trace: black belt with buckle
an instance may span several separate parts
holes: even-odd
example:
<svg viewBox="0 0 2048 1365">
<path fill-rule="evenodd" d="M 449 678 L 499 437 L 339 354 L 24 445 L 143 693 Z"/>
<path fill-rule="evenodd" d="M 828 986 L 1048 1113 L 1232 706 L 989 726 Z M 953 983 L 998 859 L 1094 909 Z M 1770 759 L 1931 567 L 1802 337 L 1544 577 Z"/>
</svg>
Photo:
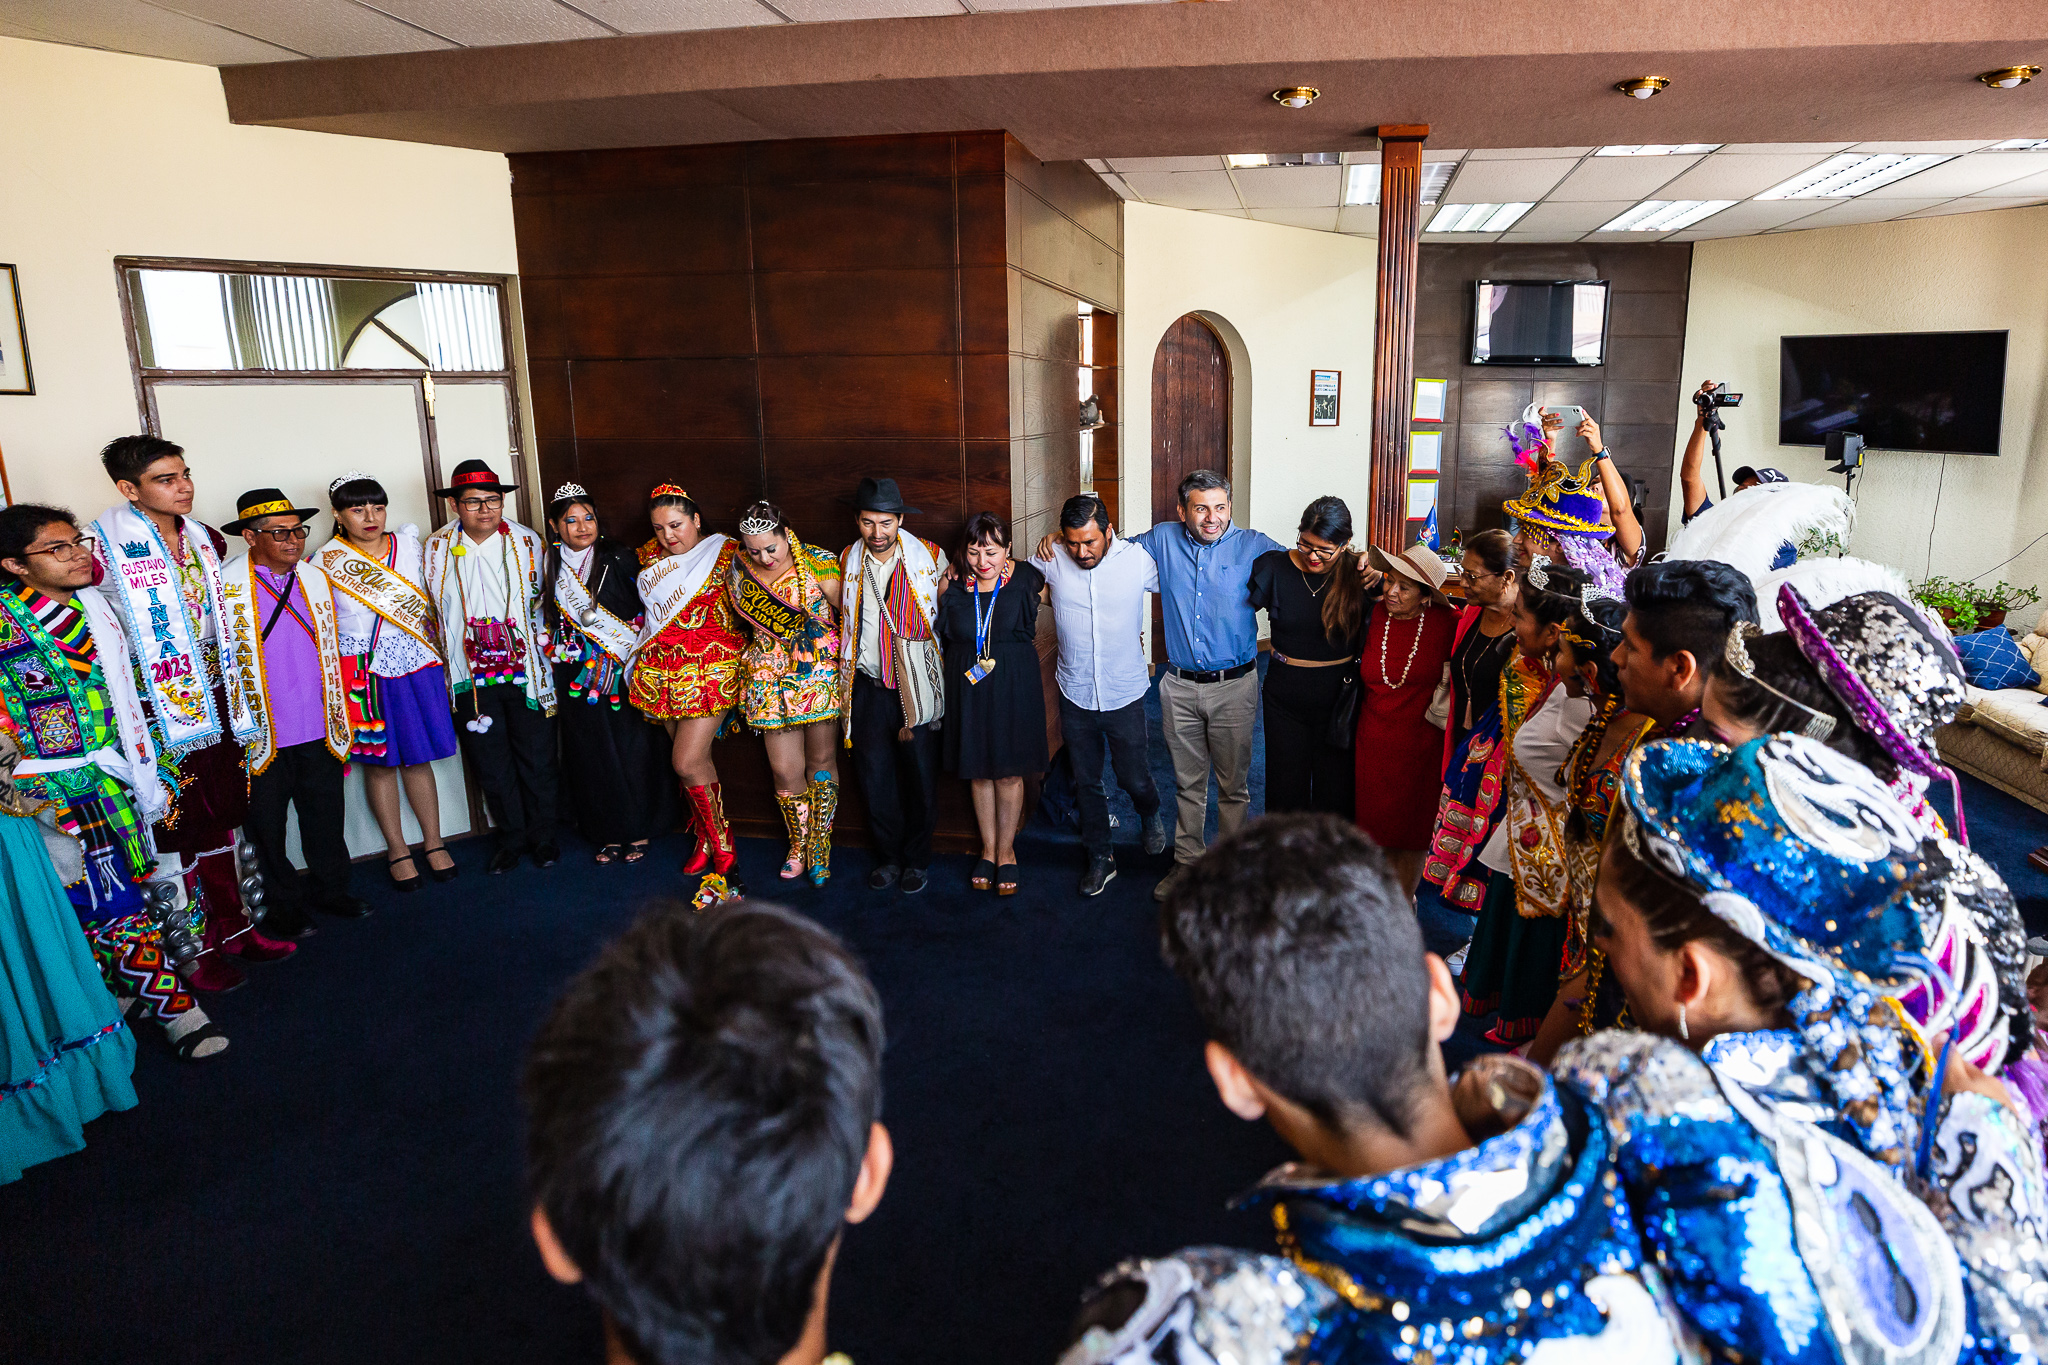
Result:
<svg viewBox="0 0 2048 1365">
<path fill-rule="evenodd" d="M 1240 678 L 1256 669 L 1256 659 L 1228 669 L 1212 671 L 1198 671 L 1185 669 L 1169 663 L 1167 667 L 1171 674 L 1184 680 L 1199 684 L 1209 684 Z"/>
</svg>

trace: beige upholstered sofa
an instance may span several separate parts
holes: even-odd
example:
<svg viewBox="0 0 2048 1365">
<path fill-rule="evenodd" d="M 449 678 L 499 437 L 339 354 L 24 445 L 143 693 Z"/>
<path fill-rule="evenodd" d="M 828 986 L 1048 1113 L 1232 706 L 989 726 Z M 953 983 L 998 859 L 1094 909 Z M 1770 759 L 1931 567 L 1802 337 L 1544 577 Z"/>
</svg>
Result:
<svg viewBox="0 0 2048 1365">
<path fill-rule="evenodd" d="M 1968 773 L 2044 811 L 2048 811 L 2048 715 L 2048 681 L 2037 681 L 2035 688 L 2012 688 L 1989 691 L 1971 686 L 1956 721 L 1937 730 L 1937 743 L 1944 760 L 1958 772 Z M 2048 670 L 2048 611 L 2044 611 L 2032 631 L 2018 642 L 2039 673 Z"/>
</svg>

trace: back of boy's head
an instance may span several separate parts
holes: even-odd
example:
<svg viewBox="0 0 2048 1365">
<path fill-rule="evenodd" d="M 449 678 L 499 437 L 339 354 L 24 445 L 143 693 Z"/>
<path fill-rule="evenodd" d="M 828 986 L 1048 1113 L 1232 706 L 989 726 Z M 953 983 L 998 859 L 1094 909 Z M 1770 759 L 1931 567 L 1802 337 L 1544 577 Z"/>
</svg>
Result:
<svg viewBox="0 0 2048 1365">
<path fill-rule="evenodd" d="M 815 923 L 775 907 L 739 901 L 697 915 L 681 903 L 654 907 L 570 983 L 531 1046 L 521 1087 L 528 1112 L 528 1190 L 634 1360 L 644 1365 L 771 1365 L 797 1346 L 821 1275 L 845 1218 L 881 1101 L 882 1020 L 878 996 L 850 951 Z"/>
<path fill-rule="evenodd" d="M 1174 887 L 1162 911 L 1162 948 L 1167 961 L 1188 985 L 1208 1031 L 1259 1081 L 1339 1133 L 1374 1124 L 1404 1135 L 1430 1073 L 1429 982 L 1416 915 L 1379 849 L 1354 826 L 1327 814 L 1264 817 L 1214 845 Z"/>
</svg>

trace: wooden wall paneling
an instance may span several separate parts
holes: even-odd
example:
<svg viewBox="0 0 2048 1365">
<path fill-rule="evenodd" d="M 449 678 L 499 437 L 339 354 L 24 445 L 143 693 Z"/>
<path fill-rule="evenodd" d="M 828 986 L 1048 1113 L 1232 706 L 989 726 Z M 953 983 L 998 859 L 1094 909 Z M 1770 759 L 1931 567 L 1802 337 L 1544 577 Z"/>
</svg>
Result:
<svg viewBox="0 0 2048 1365">
<path fill-rule="evenodd" d="M 1406 483 L 1409 418 L 1412 410 L 1413 346 L 1417 327 L 1420 214 L 1420 164 L 1422 143 L 1430 131 L 1426 125 L 1388 125 L 1375 129 L 1382 150 L 1371 403 L 1372 432 L 1368 540 L 1386 550 L 1399 550 L 1406 542 Z"/>
</svg>

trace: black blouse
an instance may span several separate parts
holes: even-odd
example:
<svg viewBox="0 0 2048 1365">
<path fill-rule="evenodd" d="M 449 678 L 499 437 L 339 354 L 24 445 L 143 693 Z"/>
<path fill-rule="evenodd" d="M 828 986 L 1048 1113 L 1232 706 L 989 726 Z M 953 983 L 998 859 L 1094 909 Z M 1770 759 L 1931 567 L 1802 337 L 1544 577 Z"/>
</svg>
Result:
<svg viewBox="0 0 2048 1365">
<path fill-rule="evenodd" d="M 1027 562 L 1013 562 L 1011 577 L 995 596 L 988 641 L 991 655 L 997 655 L 999 645 L 1026 645 L 1034 651 L 1041 594 L 1046 582 L 1040 571 Z M 975 599 L 970 580 L 956 580 L 939 599 L 935 632 L 948 654 L 961 650 L 961 656 L 971 661 L 975 645 Z M 983 614 L 989 614 L 988 604 L 984 599 Z"/>
<path fill-rule="evenodd" d="M 1330 574 L 1339 570 L 1334 566 L 1322 576 L 1311 576 L 1294 563 L 1287 550 L 1271 550 L 1253 560 L 1249 583 L 1249 603 L 1268 612 L 1271 647 L 1276 654 L 1305 661 L 1341 660 L 1359 654 L 1359 634 L 1332 640 L 1325 630 L 1321 614 L 1323 594 L 1329 590 Z M 1366 610 L 1360 609 L 1360 626 L 1365 622 Z"/>
<path fill-rule="evenodd" d="M 1512 627 L 1498 636 L 1484 636 L 1481 627 L 1482 617 L 1469 628 L 1453 653 L 1452 672 L 1455 701 L 1453 719 L 1460 732 L 1470 727 L 1498 698 L 1500 677 L 1516 646 L 1516 636 Z"/>
</svg>

